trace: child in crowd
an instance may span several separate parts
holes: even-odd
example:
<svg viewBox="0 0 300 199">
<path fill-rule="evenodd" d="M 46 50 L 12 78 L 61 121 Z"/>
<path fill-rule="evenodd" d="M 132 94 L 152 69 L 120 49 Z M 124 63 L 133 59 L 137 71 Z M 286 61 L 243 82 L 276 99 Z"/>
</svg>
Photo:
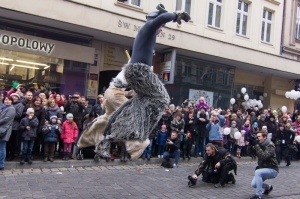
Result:
<svg viewBox="0 0 300 199">
<path fill-rule="evenodd" d="M 239 158 L 241 158 L 241 152 L 245 145 L 245 136 L 246 132 L 245 130 L 241 130 L 241 136 L 240 138 L 236 140 L 237 150 L 237 154 L 235 155 Z"/>
<path fill-rule="evenodd" d="M 73 114 L 69 113 L 65 116 L 67 120 L 63 122 L 62 127 L 61 138 L 63 142 L 64 148 L 63 152 L 64 152 L 63 156 L 63 160 L 69 160 L 70 154 L 71 156 L 71 151 L 72 145 L 77 138 L 78 136 L 78 128 L 76 124 L 73 120 Z"/>
<path fill-rule="evenodd" d="M 235 133 L 239 131 L 237 127 L 235 126 L 237 125 L 236 121 L 232 121 L 231 123 L 230 132 L 228 139 L 229 143 L 229 149 L 231 154 L 234 155 L 235 147 L 236 140 L 234 136 Z"/>
<path fill-rule="evenodd" d="M 21 159 L 20 164 L 23 165 L 25 161 L 28 161 L 28 164 L 32 164 L 32 159 L 31 161 L 33 147 L 35 139 L 37 136 L 37 128 L 39 124 L 39 120 L 37 118 L 34 114 L 34 109 L 32 108 L 28 108 L 26 112 L 26 117 L 25 117 L 21 119 L 19 128 L 21 133 L 23 145 L 23 149 Z"/>
<path fill-rule="evenodd" d="M 192 137 L 192 133 L 191 135 L 190 131 L 186 131 L 188 132 L 184 133 L 183 140 L 183 158 L 184 160 L 186 156 L 188 159 L 189 161 L 191 157 L 190 158 L 190 154 L 193 142 Z"/>
<path fill-rule="evenodd" d="M 242 147 L 245 149 L 241 151 L 242 155 L 246 155 L 246 150 L 248 147 L 249 143 L 249 139 L 251 132 L 251 127 L 250 123 L 251 123 L 249 119 L 247 119 L 242 127 L 241 131 L 244 130 L 245 132 L 244 137 L 245 147 Z"/>
<path fill-rule="evenodd" d="M 44 160 L 42 161 L 47 162 L 49 159 L 52 163 L 53 161 L 56 143 L 59 141 L 59 137 L 61 130 L 61 125 L 57 123 L 57 116 L 55 115 L 51 115 L 49 119 L 50 119 L 48 123 L 44 125 L 42 131 L 44 135 Z"/>
<path fill-rule="evenodd" d="M 169 135 L 169 134 L 166 128 L 166 125 L 162 125 L 161 128 L 162 129 L 158 131 L 157 139 L 158 149 L 158 158 L 162 158 L 163 156 L 164 151 L 167 139 Z"/>
</svg>

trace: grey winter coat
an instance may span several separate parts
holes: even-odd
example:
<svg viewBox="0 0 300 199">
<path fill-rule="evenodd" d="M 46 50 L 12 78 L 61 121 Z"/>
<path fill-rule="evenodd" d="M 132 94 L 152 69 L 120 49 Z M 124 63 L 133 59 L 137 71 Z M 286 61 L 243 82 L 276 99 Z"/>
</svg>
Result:
<svg viewBox="0 0 300 199">
<path fill-rule="evenodd" d="M 50 121 L 50 116 L 53 115 L 55 115 L 59 118 L 57 119 L 62 121 L 63 117 L 61 109 L 56 105 L 55 107 L 46 106 L 44 107 L 45 111 L 45 119 L 48 121 Z"/>
<path fill-rule="evenodd" d="M 12 124 L 15 116 L 16 115 L 16 111 L 14 107 L 11 105 L 9 106 L 8 106 L 2 110 L 1 108 L 0 111 L 0 131 L 5 130 L 3 131 L 7 131 L 6 135 L 2 138 L 1 137 L 0 141 L 8 141 L 11 135 L 12 128 Z"/>
<path fill-rule="evenodd" d="M 21 101 L 19 101 L 14 103 L 13 104 L 14 109 L 15 107 L 16 113 L 13 123 L 12 128 L 13 131 L 15 131 L 19 130 L 19 125 L 22 118 L 23 110 L 24 110 L 24 106 Z"/>
<path fill-rule="evenodd" d="M 34 117 L 31 119 L 27 118 L 29 117 L 27 116 L 23 118 L 20 123 L 20 131 L 22 134 L 22 138 L 25 140 L 34 140 L 37 135 L 37 131 L 39 123 L 39 121 L 36 116 L 32 116 Z M 25 127 L 30 126 L 30 128 L 29 130 Z"/>
</svg>

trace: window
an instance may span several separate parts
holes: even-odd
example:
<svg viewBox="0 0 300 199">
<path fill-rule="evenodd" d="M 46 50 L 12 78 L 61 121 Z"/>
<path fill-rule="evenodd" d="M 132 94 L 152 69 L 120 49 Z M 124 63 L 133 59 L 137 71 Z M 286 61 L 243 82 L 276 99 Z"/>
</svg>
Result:
<svg viewBox="0 0 300 199">
<path fill-rule="evenodd" d="M 271 11 L 264 9 L 263 14 L 262 22 L 261 37 L 261 41 L 270 43 L 271 30 L 272 20 L 272 15 L 273 13 Z"/>
<path fill-rule="evenodd" d="M 298 6 L 297 9 L 297 13 L 296 28 L 296 39 L 300 40 L 300 6 Z"/>
<path fill-rule="evenodd" d="M 221 18 L 221 12 L 222 4 L 222 0 L 210 0 L 209 5 L 209 10 L 208 21 L 208 25 L 209 25 L 220 28 Z"/>
<path fill-rule="evenodd" d="M 191 0 L 176 0 L 176 11 L 184 11 L 188 13 L 190 16 L 191 6 Z"/>
<path fill-rule="evenodd" d="M 131 5 L 137 6 L 140 7 L 141 5 L 141 0 L 117 0 L 120 2 L 125 3 Z"/>
<path fill-rule="evenodd" d="M 237 34 L 246 36 L 247 32 L 247 28 L 248 12 L 248 4 L 240 0 L 239 0 L 238 5 L 237 17 L 236 24 L 236 32 Z"/>
</svg>

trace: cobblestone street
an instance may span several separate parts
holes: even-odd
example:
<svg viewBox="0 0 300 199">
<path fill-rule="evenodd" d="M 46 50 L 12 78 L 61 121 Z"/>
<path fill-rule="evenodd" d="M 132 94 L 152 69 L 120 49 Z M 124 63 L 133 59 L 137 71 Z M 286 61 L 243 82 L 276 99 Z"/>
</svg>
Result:
<svg viewBox="0 0 300 199">
<path fill-rule="evenodd" d="M 192 163 L 183 163 L 177 168 L 167 170 L 156 164 L 152 165 L 135 165 L 132 163 L 122 166 L 103 166 L 68 168 L 46 169 L 18 169 L 6 170 L 2 172 L 0 183 L 0 198 L 45 198 L 49 199 L 60 198 L 128 198 L 147 198 L 151 199 L 158 198 L 170 198 L 174 199 L 181 198 L 234 198 L 238 199 L 249 198 L 255 191 L 250 185 L 256 164 L 253 162 L 240 162 L 238 168 L 237 182 L 235 186 L 230 184 L 223 188 L 214 188 L 212 184 L 208 184 L 198 181 L 196 187 L 190 189 L 187 185 L 187 176 L 193 173 L 198 164 Z M 276 179 L 268 181 L 274 186 L 274 190 L 270 196 L 263 198 L 300 198 L 299 174 L 297 174 L 300 163 L 294 161 L 290 167 L 280 166 L 280 173 Z"/>
</svg>

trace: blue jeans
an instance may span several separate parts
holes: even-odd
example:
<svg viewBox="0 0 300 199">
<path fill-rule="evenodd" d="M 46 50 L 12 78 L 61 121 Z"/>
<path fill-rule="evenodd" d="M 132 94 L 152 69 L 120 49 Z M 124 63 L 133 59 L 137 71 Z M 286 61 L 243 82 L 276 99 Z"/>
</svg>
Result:
<svg viewBox="0 0 300 199">
<path fill-rule="evenodd" d="M 195 136 L 195 146 L 194 155 L 198 155 L 199 153 L 200 152 L 201 152 L 201 156 L 203 156 L 205 152 L 205 147 L 208 142 L 206 137 Z"/>
<path fill-rule="evenodd" d="M 276 170 L 268 168 L 261 168 L 263 169 L 258 169 L 255 171 L 255 175 L 251 183 L 251 186 L 254 188 L 256 188 L 256 195 L 261 196 L 262 194 L 262 189 L 269 189 L 269 185 L 263 182 L 268 179 L 272 179 L 276 177 L 278 173 Z"/>
<path fill-rule="evenodd" d="M 164 151 L 165 145 L 158 145 L 158 155 L 163 155 Z"/>
<path fill-rule="evenodd" d="M 146 148 L 143 153 L 143 156 L 146 156 L 148 158 L 149 157 L 150 159 L 152 149 L 152 145 L 153 139 L 150 139 L 150 143 Z"/>
<path fill-rule="evenodd" d="M 4 168 L 4 163 L 6 156 L 6 143 L 8 142 L 4 141 L 0 141 L 0 168 Z"/>
<path fill-rule="evenodd" d="M 23 161 L 27 160 L 29 161 L 31 159 L 33 147 L 34 145 L 34 140 L 24 140 L 23 143 L 23 149 L 22 156 L 22 160 L 25 160 Z"/>
<path fill-rule="evenodd" d="M 180 149 L 177 150 L 172 153 L 166 152 L 164 152 L 163 157 L 167 162 L 171 161 L 168 159 L 172 158 L 176 158 L 175 159 L 174 163 L 177 165 L 179 161 L 180 153 Z"/>
</svg>

